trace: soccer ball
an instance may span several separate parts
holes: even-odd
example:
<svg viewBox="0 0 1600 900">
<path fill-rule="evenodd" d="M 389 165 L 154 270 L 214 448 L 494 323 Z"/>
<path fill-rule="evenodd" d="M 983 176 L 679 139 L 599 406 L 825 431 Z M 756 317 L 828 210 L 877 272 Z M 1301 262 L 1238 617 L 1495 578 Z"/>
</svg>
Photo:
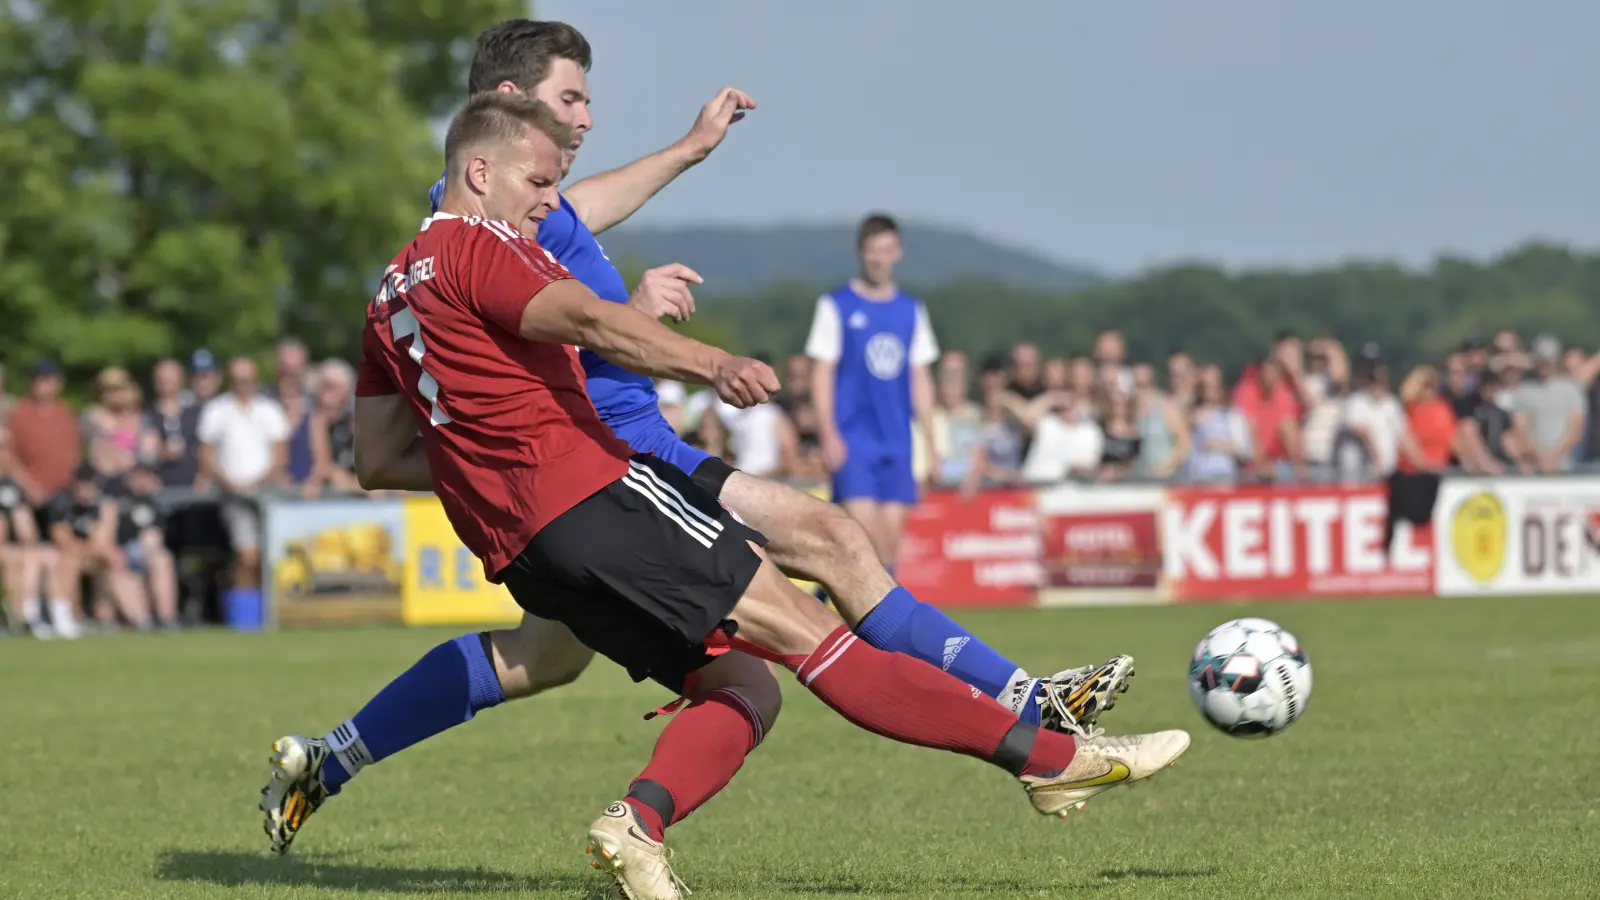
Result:
<svg viewBox="0 0 1600 900">
<path fill-rule="evenodd" d="M 1264 737 L 1278 733 L 1300 718 L 1312 689 L 1312 670 L 1307 657 L 1296 638 L 1276 623 L 1260 618 L 1244 618 L 1223 623 L 1208 633 L 1195 650 L 1189 674 L 1190 695 L 1198 710 L 1213 726 L 1230 735 Z"/>
</svg>

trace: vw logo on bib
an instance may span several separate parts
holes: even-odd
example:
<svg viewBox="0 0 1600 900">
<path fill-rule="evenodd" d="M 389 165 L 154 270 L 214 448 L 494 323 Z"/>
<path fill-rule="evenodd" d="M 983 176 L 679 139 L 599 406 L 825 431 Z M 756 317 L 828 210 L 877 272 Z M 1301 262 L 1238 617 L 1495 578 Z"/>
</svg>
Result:
<svg viewBox="0 0 1600 900">
<path fill-rule="evenodd" d="M 868 340 L 865 350 L 867 366 L 872 375 L 882 380 L 890 380 L 896 378 L 901 372 L 905 357 L 905 350 L 903 344 L 895 334 L 888 332 L 879 332 Z"/>
</svg>

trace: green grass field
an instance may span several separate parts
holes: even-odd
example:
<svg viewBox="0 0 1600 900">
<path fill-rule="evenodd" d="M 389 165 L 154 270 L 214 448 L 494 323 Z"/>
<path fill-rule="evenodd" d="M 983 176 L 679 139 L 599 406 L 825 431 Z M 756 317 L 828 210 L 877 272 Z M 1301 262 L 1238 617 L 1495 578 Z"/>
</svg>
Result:
<svg viewBox="0 0 1600 900">
<path fill-rule="evenodd" d="M 729 897 L 1183 897 L 1600 897 L 1600 604 L 1591 599 L 1505 599 L 970 613 L 963 620 L 1036 672 L 1125 650 L 1140 658 L 1133 689 L 1105 722 L 1113 732 L 1184 726 L 1197 737 L 1184 763 L 1149 787 L 1107 793 L 1067 823 L 1037 816 L 1007 777 L 975 761 L 901 747 L 855 732 L 796 687 L 778 727 L 727 791 L 672 831 L 681 874 L 702 900 Z M 255 808 L 270 740 L 285 731 L 323 732 L 349 715 L 386 680 L 452 631 L 358 630 L 247 637 L 220 633 L 90 639 L 72 645 L 0 642 L 0 898 L 204 898 L 603 897 L 605 886 L 581 855 L 584 827 L 644 763 L 660 724 L 639 719 L 664 697 L 601 662 L 573 687 L 499 709 L 366 772 L 308 824 L 289 859 L 268 857 Z M 1315 689 L 1304 718 L 1281 737 L 1250 743 L 1212 733 L 1191 708 L 1184 685 L 1187 658 L 1199 636 L 1221 620 L 1248 613 L 1278 619 L 1301 638 L 1315 666 Z"/>
</svg>

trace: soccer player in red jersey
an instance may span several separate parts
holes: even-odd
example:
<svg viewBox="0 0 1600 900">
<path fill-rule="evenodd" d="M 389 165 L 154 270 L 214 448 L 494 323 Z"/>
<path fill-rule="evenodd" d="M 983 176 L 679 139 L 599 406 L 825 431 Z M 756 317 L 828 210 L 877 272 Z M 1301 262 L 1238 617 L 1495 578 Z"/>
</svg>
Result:
<svg viewBox="0 0 1600 900">
<path fill-rule="evenodd" d="M 529 614 L 561 622 L 586 644 L 624 667 L 637 680 L 654 679 L 689 703 L 662 732 L 646 770 L 589 828 L 590 853 L 632 899 L 679 897 L 662 833 L 725 786 L 771 725 L 764 700 L 777 694 L 771 670 L 747 653 L 781 663 L 826 704 L 858 726 L 894 740 L 983 758 L 1017 777 L 1040 813 L 1059 814 L 1110 787 L 1147 776 L 1174 761 L 1189 745 L 1183 731 L 1083 742 L 1027 724 L 959 680 L 921 661 L 870 647 L 765 560 L 762 536 L 740 523 L 679 469 L 648 456 L 634 454 L 603 425 L 585 393 L 574 345 L 587 347 L 635 371 L 713 386 L 725 401 L 743 407 L 766 401 L 779 384 L 769 367 L 690 340 L 629 308 L 599 299 L 511 222 L 537 222 L 554 208 L 569 131 L 545 105 L 512 92 L 476 95 L 451 124 L 446 143 L 449 180 L 441 209 L 394 261 L 369 311 L 356 412 L 358 470 L 383 473 L 384 483 L 434 489 L 462 540 Z M 286 781 L 298 781 L 300 760 L 284 760 Z"/>
</svg>

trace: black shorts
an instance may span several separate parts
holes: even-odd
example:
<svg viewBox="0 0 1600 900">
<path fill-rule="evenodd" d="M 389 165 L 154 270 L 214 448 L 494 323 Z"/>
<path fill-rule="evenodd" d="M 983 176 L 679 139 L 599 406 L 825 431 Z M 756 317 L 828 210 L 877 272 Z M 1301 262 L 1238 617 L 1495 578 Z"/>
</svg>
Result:
<svg viewBox="0 0 1600 900">
<path fill-rule="evenodd" d="M 703 642 L 719 630 L 731 637 L 730 615 L 762 563 L 747 542 L 764 543 L 762 535 L 740 523 L 689 476 L 670 464 L 642 453 L 631 458 L 629 472 L 547 524 L 499 576 L 519 605 L 532 615 L 564 623 L 581 642 L 625 668 L 635 681 L 651 679 L 680 694 L 688 675 L 712 659 Z"/>
</svg>

